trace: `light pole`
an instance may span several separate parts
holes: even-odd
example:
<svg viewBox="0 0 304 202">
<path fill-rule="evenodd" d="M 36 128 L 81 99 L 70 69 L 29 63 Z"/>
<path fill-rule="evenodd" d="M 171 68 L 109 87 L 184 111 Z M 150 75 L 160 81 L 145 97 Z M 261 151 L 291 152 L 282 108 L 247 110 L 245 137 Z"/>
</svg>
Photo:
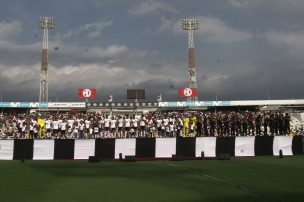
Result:
<svg viewBox="0 0 304 202">
<path fill-rule="evenodd" d="M 48 100 L 48 29 L 50 29 L 54 28 L 55 23 L 54 18 L 50 17 L 39 17 L 37 25 L 38 27 L 43 29 L 43 44 L 42 49 L 41 66 L 40 81 L 40 85 L 39 102 L 47 102 Z"/>
<path fill-rule="evenodd" d="M 181 26 L 184 31 L 185 29 L 188 33 L 188 58 L 189 78 L 189 87 L 192 88 L 197 88 L 196 70 L 195 63 L 194 44 L 194 40 L 193 33 L 194 35 L 194 30 L 196 30 L 200 27 L 198 27 L 199 23 L 198 19 L 192 18 L 186 18 L 188 19 L 183 19 L 182 22 Z M 195 96 L 193 97 L 187 97 L 187 101 L 197 101 L 199 97 Z"/>
</svg>

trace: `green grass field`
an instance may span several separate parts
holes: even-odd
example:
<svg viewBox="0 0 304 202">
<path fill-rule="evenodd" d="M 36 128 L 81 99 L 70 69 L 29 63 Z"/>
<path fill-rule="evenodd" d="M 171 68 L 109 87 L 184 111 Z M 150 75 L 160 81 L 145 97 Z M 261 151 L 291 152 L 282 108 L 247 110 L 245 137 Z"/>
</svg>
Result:
<svg viewBox="0 0 304 202">
<path fill-rule="evenodd" d="M 304 201 L 304 155 L 283 158 L 273 157 L 235 158 L 229 161 L 217 160 L 163 161 L 141 161 L 133 162 L 105 161 L 97 163 L 89 163 L 85 161 L 27 161 L 23 164 L 19 161 L 0 161 L 0 202 L 12 202 L 16 201 L 29 202 L 69 202 L 86 201 L 90 202 L 101 201 L 193 201 L 256 201 L 260 202 L 269 201 Z"/>
</svg>

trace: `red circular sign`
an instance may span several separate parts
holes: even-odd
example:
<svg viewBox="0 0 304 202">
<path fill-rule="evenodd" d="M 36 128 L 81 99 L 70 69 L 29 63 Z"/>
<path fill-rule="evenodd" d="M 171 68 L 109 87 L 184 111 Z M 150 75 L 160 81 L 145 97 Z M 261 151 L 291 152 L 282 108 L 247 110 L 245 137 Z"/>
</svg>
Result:
<svg viewBox="0 0 304 202">
<path fill-rule="evenodd" d="M 193 93 L 191 88 L 185 88 L 184 91 L 184 96 L 188 97 L 192 96 L 192 92 Z"/>
<path fill-rule="evenodd" d="M 84 98 L 85 96 L 86 98 L 91 97 L 92 93 L 90 89 L 84 89 L 82 93 Z"/>
</svg>

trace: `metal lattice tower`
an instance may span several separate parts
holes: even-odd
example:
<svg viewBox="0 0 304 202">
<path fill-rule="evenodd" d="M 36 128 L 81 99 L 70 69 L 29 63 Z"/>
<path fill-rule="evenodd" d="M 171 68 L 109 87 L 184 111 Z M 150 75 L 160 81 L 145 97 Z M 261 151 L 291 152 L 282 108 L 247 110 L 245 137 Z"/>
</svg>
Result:
<svg viewBox="0 0 304 202">
<path fill-rule="evenodd" d="M 185 29 L 188 33 L 188 58 L 189 78 L 189 87 L 192 88 L 197 88 L 196 70 L 195 63 L 194 44 L 194 40 L 193 33 L 194 35 L 194 30 L 196 30 L 200 27 L 198 27 L 199 24 L 198 19 L 190 18 L 186 18 L 188 19 L 183 19 L 182 22 L 181 26 L 184 31 Z M 189 97 L 188 96 L 187 101 L 197 101 L 199 97 L 195 96 L 193 97 Z"/>
<path fill-rule="evenodd" d="M 41 66 L 40 81 L 40 85 L 39 102 L 47 102 L 48 100 L 48 29 L 50 29 L 54 28 L 55 22 L 54 23 L 54 18 L 50 17 L 41 17 L 38 19 L 38 23 L 37 25 L 38 27 L 43 29 L 43 44 L 42 49 Z"/>
</svg>

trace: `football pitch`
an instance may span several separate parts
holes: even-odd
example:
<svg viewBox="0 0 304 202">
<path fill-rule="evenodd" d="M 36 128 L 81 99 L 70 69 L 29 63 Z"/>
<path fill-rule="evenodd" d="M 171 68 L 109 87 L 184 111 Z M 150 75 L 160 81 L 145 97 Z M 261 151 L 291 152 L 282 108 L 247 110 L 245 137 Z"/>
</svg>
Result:
<svg viewBox="0 0 304 202">
<path fill-rule="evenodd" d="M 183 201 L 191 202 L 208 201 L 276 201 L 280 202 L 289 201 L 304 201 L 304 155 L 280 158 L 272 156 L 244 158 L 233 158 L 229 160 L 196 160 L 174 161 L 167 160 L 157 161 L 142 161 L 132 162 L 110 161 L 102 161 L 98 163 L 89 163 L 85 161 L 68 160 L 52 161 L 27 161 L 23 163 L 19 161 L 0 161 L 0 202 L 13 202 L 17 201 L 28 202 L 71 202 L 86 201 L 90 202 L 101 201 Z"/>
</svg>

